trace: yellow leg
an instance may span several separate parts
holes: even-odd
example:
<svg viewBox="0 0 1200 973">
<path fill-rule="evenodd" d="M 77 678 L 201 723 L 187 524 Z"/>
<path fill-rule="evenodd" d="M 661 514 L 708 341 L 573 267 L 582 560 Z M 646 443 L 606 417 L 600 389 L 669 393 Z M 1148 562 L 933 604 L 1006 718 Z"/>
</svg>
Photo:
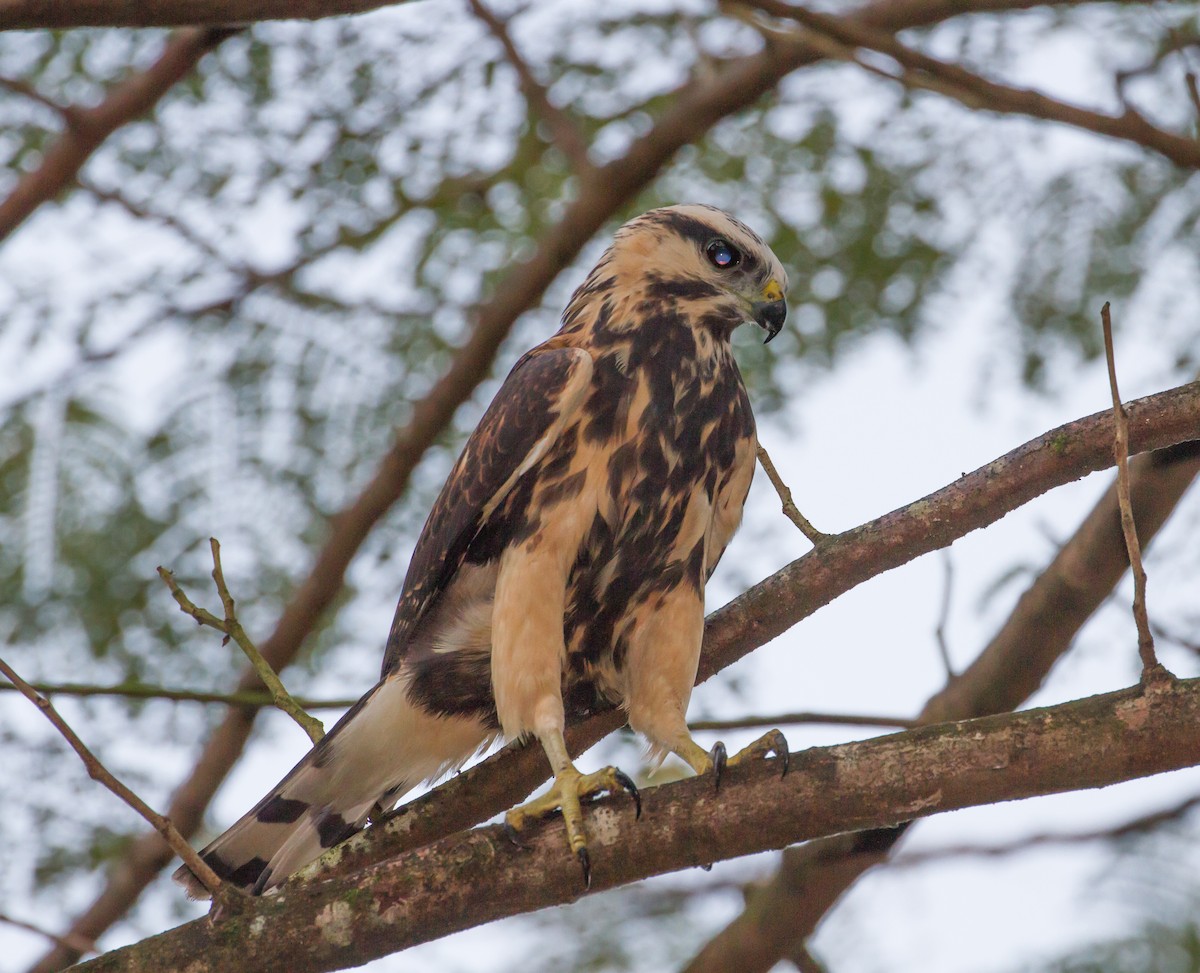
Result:
<svg viewBox="0 0 1200 973">
<path fill-rule="evenodd" d="M 585 886 L 590 888 L 591 869 L 582 809 L 582 800 L 604 792 L 614 793 L 619 790 L 626 790 L 635 800 L 637 817 L 641 815 L 641 799 L 635 784 L 625 773 L 611 766 L 590 774 L 581 774 L 569 759 L 561 733 L 552 733 L 545 736 L 541 741 L 554 771 L 555 781 L 546 793 L 508 812 L 506 816 L 506 823 L 513 832 L 519 832 L 532 820 L 542 819 L 557 811 L 561 811 L 566 828 L 569 848 L 580 863 L 583 871 Z"/>
</svg>

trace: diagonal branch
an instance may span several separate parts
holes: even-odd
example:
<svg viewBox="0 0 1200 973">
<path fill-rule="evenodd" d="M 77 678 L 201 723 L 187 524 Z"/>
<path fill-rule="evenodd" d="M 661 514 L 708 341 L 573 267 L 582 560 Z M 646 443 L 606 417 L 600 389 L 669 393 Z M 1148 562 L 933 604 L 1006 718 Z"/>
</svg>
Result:
<svg viewBox="0 0 1200 973">
<path fill-rule="evenodd" d="M 89 749 L 49 701 L 17 674 L 4 660 L 0 658 L 0 674 L 6 678 L 31 702 L 35 705 L 66 740 L 83 762 L 90 778 L 100 783 L 153 826 L 174 852 L 186 862 L 189 868 L 201 868 L 195 875 L 203 886 L 216 898 L 220 895 L 221 880 L 195 851 L 167 818 L 157 813 L 136 794 L 112 774 Z"/>
<path fill-rule="evenodd" d="M 605 819 L 605 839 L 597 851 L 592 892 L 608 889 L 655 875 L 754 853 L 850 828 L 877 827 L 959 808 L 1102 786 L 1200 763 L 1200 679 L 1121 691 L 1044 709 L 925 728 L 791 755 L 792 770 L 781 779 L 770 760 L 736 768 L 718 793 L 705 778 L 694 778 L 646 790 L 640 821 L 626 802 L 607 799 L 590 812 Z M 462 834 L 347 877 L 254 900 L 247 913 L 231 921 L 200 919 L 82 965 L 79 970 L 131 973 L 278 971 L 313 973 L 352 966 L 485 922 L 575 900 L 583 894 L 575 861 L 564 852 L 561 820 L 531 830 L 526 847 L 515 847 L 498 824 Z"/>
<path fill-rule="evenodd" d="M 6 238 L 41 204 L 57 196 L 71 185 L 87 159 L 116 129 L 149 111 L 174 85 L 191 71 L 205 54 L 239 29 L 232 28 L 181 30 L 168 41 L 158 59 L 147 69 L 116 85 L 99 105 L 85 109 L 74 106 L 61 110 L 69 126 L 46 152 L 39 167 L 21 178 L 7 198 L 0 202 L 0 241 Z M 0 0 L 0 21 L 5 10 Z"/>
</svg>

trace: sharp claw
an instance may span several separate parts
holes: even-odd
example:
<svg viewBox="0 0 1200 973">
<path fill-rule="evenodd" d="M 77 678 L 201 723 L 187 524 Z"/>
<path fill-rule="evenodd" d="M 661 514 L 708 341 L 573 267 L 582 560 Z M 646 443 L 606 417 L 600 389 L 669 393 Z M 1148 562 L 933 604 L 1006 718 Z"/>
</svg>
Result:
<svg viewBox="0 0 1200 973">
<path fill-rule="evenodd" d="M 576 855 L 582 868 L 585 888 L 590 890 L 591 882 L 591 873 L 590 858 L 586 846 L 578 849 Z"/>
<path fill-rule="evenodd" d="M 512 844 L 518 848 L 527 851 L 529 846 L 525 844 L 520 840 L 518 830 L 510 823 L 506 820 L 503 824 L 503 831 L 505 835 Z"/>
<path fill-rule="evenodd" d="M 626 790 L 635 802 L 636 812 L 635 819 L 639 821 L 642 813 L 642 804 L 640 792 L 632 779 L 625 773 L 618 769 L 614 769 L 614 775 L 619 784 Z"/>
<path fill-rule="evenodd" d="M 712 762 L 712 771 L 714 775 L 714 790 L 719 793 L 720 789 L 721 779 L 727 764 L 727 752 L 723 743 L 718 741 L 712 748 L 710 752 L 710 758 Z"/>
</svg>

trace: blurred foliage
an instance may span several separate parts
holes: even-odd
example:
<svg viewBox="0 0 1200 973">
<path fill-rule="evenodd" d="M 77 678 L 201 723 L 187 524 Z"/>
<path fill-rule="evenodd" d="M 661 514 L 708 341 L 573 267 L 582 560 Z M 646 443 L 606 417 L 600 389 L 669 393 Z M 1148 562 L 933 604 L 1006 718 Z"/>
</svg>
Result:
<svg viewBox="0 0 1200 973">
<path fill-rule="evenodd" d="M 567 161 L 527 112 L 514 72 L 484 28 L 451 3 L 434 0 L 354 18 L 259 25 L 226 41 L 147 118 L 121 128 L 88 163 L 79 187 L 39 211 L 0 251 L 0 362 L 8 378 L 0 398 L 0 619 L 12 661 L 28 678 L 155 682 L 225 689 L 238 662 L 227 647 L 183 619 L 154 574 L 159 563 L 172 568 L 196 601 L 211 605 L 207 537 L 222 540 L 227 574 L 249 631 L 264 635 L 326 534 L 328 517 L 352 499 L 464 334 L 470 310 L 558 218 L 578 188 Z M 769 349 L 741 335 L 738 349 L 760 416 L 802 396 L 804 380 L 882 331 L 916 344 L 930 327 L 972 326 L 956 316 L 981 291 L 995 296 L 1010 347 L 999 348 L 1031 382 L 1045 381 L 1047 360 L 1096 355 L 1095 308 L 1103 299 L 1141 301 L 1176 321 L 1195 296 L 1200 248 L 1200 184 L 1144 153 L 1088 142 L 1086 158 L 1030 123 L 984 118 L 936 99 L 883 88 L 851 66 L 821 65 L 786 79 L 777 92 L 690 145 L 624 213 L 691 199 L 721 204 L 760 229 L 793 273 L 789 327 Z M 523 9 L 510 24 L 515 41 L 602 161 L 618 156 L 666 108 L 680 83 L 760 44 L 756 32 L 701 5 L 577 4 L 562 0 Z M 1163 45 L 1164 24 L 1195 29 L 1195 11 L 1160 12 L 1129 29 L 1130 11 L 1074 9 L 952 22 L 934 32 L 934 45 L 997 73 L 1023 64 L 1031 39 L 1046 33 L 1092 57 L 1087 69 L 1103 77 L 1115 53 L 1132 65 L 1151 61 Z M 519 323 L 494 374 L 415 474 L 411 494 L 373 534 L 350 575 L 351 593 L 386 616 L 432 493 L 496 383 L 523 348 L 552 332 L 560 309 L 603 243 L 596 241 Z M 152 62 L 165 38 L 160 31 L 69 31 L 0 34 L 0 76 L 24 80 L 58 104 L 93 104 L 129 71 Z M 49 897 L 120 845 L 105 809 L 76 801 L 70 823 L 47 831 L 34 872 Z M 8 90 L 0 100 L 0 194 L 38 164 L 61 124 L 53 108 Z M 183 750 L 218 713 L 163 705 L 82 704 L 103 742 L 134 732 Z M 311 644 L 375 658 L 385 627 L 343 610 Z M 1132 92 L 1166 112 L 1186 103 L 1170 56 Z M 1165 328 L 1181 376 L 1196 367 L 1194 326 Z M 31 793 L 6 790 L 5 802 L 44 816 Z M 143 781 L 167 790 L 182 763 Z M 84 781 L 60 784 L 53 804 L 62 807 Z M 341 692 L 367 688 L 375 663 Z"/>
<path fill-rule="evenodd" d="M 1094 945 L 1076 954 L 1039 968 L 1040 973 L 1197 973 L 1200 969 L 1200 928 L 1191 920 L 1181 926 L 1173 926 L 1152 921 L 1136 934 L 1123 939 Z"/>
</svg>

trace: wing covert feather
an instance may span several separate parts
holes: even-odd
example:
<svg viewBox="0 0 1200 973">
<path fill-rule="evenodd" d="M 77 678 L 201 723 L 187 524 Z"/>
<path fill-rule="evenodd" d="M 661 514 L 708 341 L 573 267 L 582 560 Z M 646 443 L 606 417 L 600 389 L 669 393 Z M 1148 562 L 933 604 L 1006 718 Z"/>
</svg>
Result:
<svg viewBox="0 0 1200 973">
<path fill-rule="evenodd" d="M 397 667 L 407 652 L 408 640 L 419 622 L 449 585 L 467 553 L 470 543 L 521 475 L 536 466 L 583 401 L 592 373 L 592 357 L 580 348 L 541 346 L 528 352 L 517 362 L 474 430 L 436 500 L 415 547 L 389 635 L 381 675 L 385 676 Z"/>
</svg>

